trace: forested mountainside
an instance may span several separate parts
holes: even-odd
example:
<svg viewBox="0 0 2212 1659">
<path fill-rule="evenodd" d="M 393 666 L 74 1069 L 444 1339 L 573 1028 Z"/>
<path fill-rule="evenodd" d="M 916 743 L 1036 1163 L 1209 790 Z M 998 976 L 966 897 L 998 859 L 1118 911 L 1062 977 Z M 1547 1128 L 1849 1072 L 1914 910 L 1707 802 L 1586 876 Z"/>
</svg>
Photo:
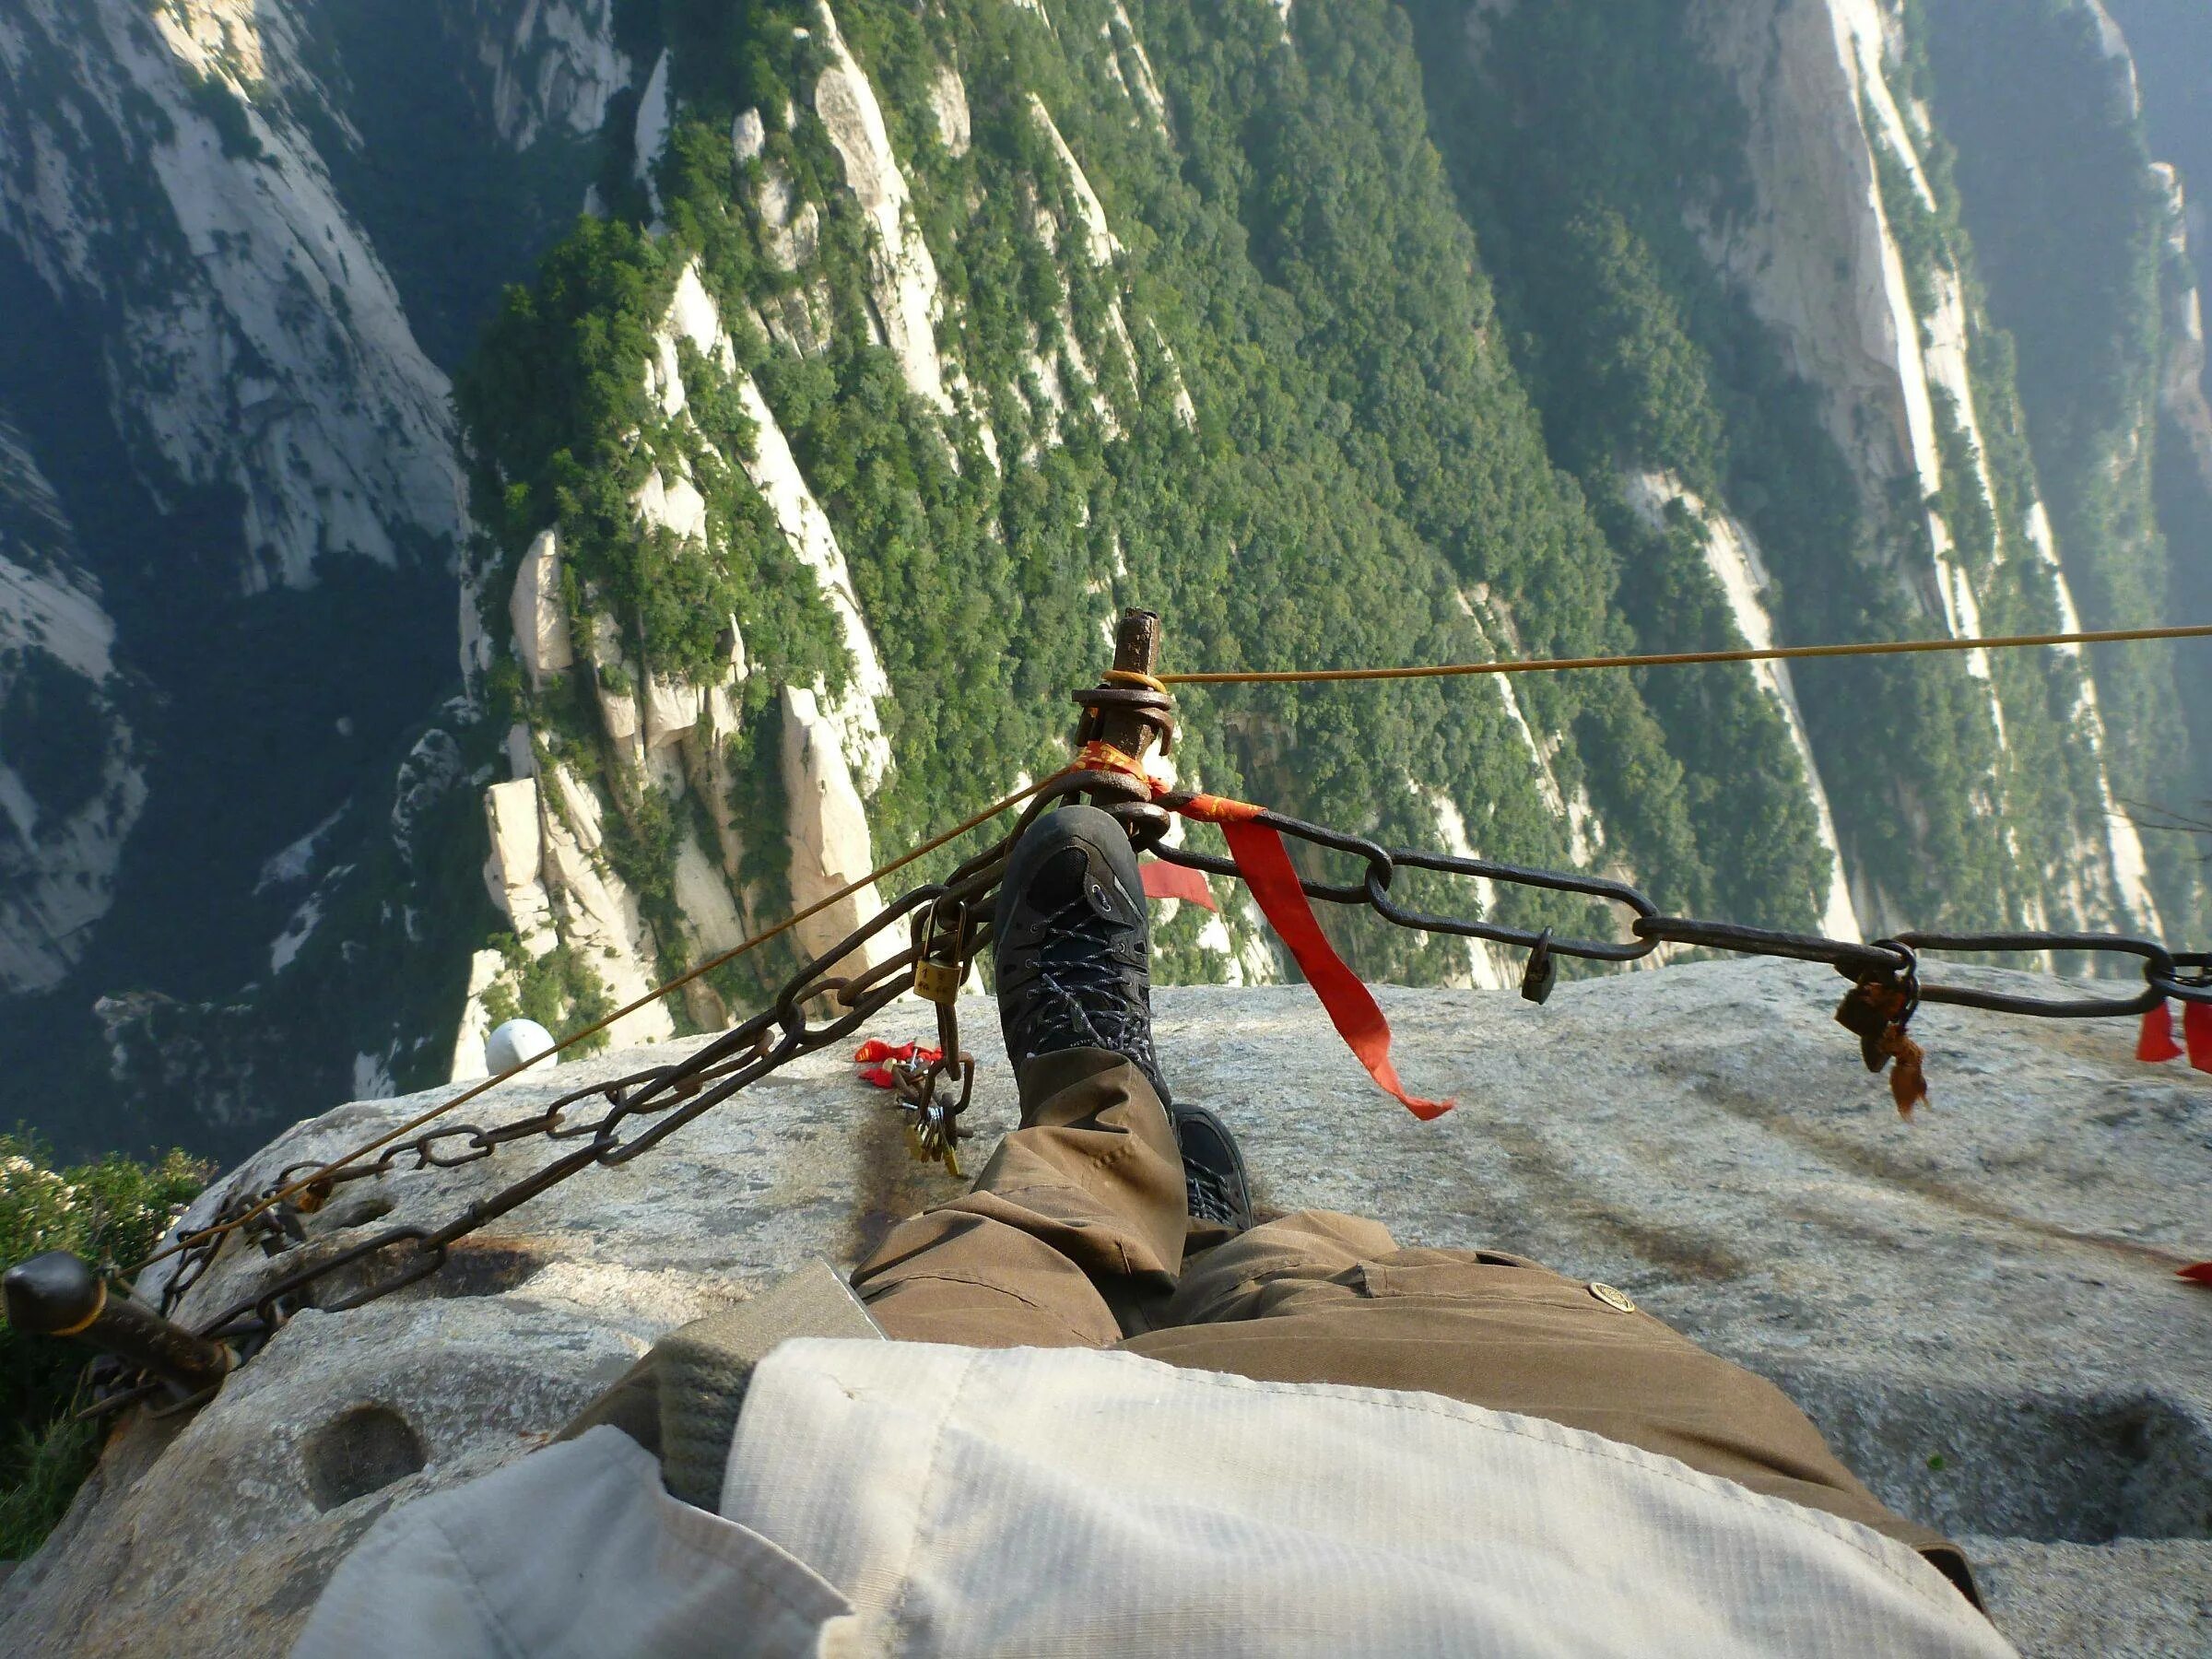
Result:
<svg viewBox="0 0 2212 1659">
<path fill-rule="evenodd" d="M 403 41 L 360 0 L 35 4 L 0 25 L 10 147 L 0 163 L 0 278 L 55 320 L 47 344 L 12 347 L 0 397 L 26 436 L 10 496 L 104 655 L 65 696 L 35 645 L 12 649 L 6 710 L 60 697 L 109 770 L 14 821 L 29 870 L 95 865 L 67 947 L 21 901 L 16 1002 L 58 1031 L 100 995 L 100 1044 L 46 1041 L 80 1126 L 238 1142 L 272 1105 L 467 1073 L 487 1022 L 514 1009 L 573 1027 L 1054 765 L 1122 604 L 1163 610 L 1174 667 L 1313 666 L 2117 625 L 2197 617 L 2212 586 L 2202 346 L 2179 170 L 2156 166 L 2124 38 L 2091 0 L 1649 0 L 1606 7 L 1438 0 L 442 0 Z M 1186 694 L 1180 777 L 1388 839 L 1631 877 L 1669 907 L 1865 936 L 1902 924 L 2095 926 L 2194 936 L 2212 921 L 2193 849 L 2128 816 L 2212 794 L 2212 746 L 2172 651 L 2125 651 Z M 628 1041 L 721 1023 L 849 923 L 864 898 L 618 1029 Z M 1163 975 L 1247 982 L 1282 971 L 1254 914 L 1164 913 Z M 1480 947 L 1351 924 L 1346 943 L 1371 976 L 1493 985 L 1516 971 Z M 1428 892 L 1439 904 L 1579 926 L 1600 920 L 1513 892 Z"/>
</svg>

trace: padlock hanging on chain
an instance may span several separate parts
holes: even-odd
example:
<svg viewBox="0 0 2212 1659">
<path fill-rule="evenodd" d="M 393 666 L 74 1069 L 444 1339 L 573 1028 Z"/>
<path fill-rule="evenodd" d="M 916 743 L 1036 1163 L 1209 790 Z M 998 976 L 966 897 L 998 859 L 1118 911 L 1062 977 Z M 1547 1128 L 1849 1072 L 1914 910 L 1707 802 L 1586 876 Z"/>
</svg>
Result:
<svg viewBox="0 0 2212 1659">
<path fill-rule="evenodd" d="M 955 1004 L 968 968 L 972 938 L 972 925 L 966 904 L 958 900 L 948 901 L 954 917 L 948 925 L 943 913 L 948 902 L 941 900 L 924 912 L 920 924 L 913 982 L 914 994 L 944 1008 Z"/>
</svg>

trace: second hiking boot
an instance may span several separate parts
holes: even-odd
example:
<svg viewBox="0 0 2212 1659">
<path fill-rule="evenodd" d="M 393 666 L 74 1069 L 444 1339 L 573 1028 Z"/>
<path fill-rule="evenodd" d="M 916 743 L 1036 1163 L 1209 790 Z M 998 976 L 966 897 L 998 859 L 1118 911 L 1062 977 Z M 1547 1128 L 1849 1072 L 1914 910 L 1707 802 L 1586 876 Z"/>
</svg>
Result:
<svg viewBox="0 0 2212 1659">
<path fill-rule="evenodd" d="M 1017 845 L 1003 879 L 995 913 L 994 959 L 996 992 L 1007 1054 L 1016 1067 L 1040 1055 L 1085 1046 L 1122 1054 L 1144 1071 L 1165 1104 L 1169 1099 L 1154 1051 L 1148 989 L 1148 926 L 1136 856 L 1124 828 L 1106 813 L 1090 806 L 1067 806 L 1036 819 Z"/>
<path fill-rule="evenodd" d="M 1171 1112 L 1184 1169 L 1188 1213 L 1193 1223 L 1242 1232 L 1253 1227 L 1253 1214 L 1245 1163 L 1234 1136 L 1218 1115 L 1204 1106 L 1177 1105 Z"/>
</svg>

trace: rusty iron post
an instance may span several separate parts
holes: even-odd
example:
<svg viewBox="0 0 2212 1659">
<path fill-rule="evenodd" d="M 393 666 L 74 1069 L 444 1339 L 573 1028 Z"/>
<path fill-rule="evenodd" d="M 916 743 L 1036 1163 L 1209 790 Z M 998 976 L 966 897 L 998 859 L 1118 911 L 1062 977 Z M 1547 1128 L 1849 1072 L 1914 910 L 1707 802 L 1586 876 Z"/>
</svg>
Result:
<svg viewBox="0 0 2212 1659">
<path fill-rule="evenodd" d="M 124 1295 L 112 1292 L 105 1279 L 86 1260 L 64 1250 L 34 1256 L 8 1269 L 1 1281 L 8 1323 L 18 1331 L 75 1340 L 117 1358 L 171 1384 L 184 1396 L 197 1395 L 221 1382 L 235 1359 L 228 1347 L 201 1336 Z"/>
</svg>

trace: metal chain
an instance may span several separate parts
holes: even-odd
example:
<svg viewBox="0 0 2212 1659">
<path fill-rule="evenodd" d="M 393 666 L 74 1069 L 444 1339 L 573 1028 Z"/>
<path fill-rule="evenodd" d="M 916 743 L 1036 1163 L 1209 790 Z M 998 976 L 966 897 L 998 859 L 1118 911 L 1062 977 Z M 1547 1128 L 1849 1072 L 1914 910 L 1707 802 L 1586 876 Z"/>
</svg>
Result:
<svg viewBox="0 0 2212 1659">
<path fill-rule="evenodd" d="M 1011 831 L 939 882 L 912 889 L 791 975 L 768 1008 L 678 1062 L 571 1091 L 532 1116 L 504 1124 L 447 1124 L 383 1148 L 379 1158 L 330 1171 L 285 1201 L 265 1206 L 235 1231 L 272 1256 L 312 1246 L 300 1218 L 322 1208 L 344 1187 L 398 1171 L 459 1167 L 521 1142 L 577 1143 L 572 1149 L 490 1195 L 472 1202 L 441 1227 L 393 1227 L 333 1253 L 322 1253 L 192 1327 L 248 1360 L 294 1314 L 306 1307 L 340 1312 L 380 1299 L 438 1272 L 456 1242 L 589 1167 L 624 1164 L 794 1059 L 848 1040 L 877 1014 L 934 974 L 956 990 L 990 941 L 989 908 L 1013 844 L 1044 807 L 1073 791 L 1059 786 L 1032 798 Z M 958 1171 L 959 1120 L 971 1095 L 975 1062 L 959 1049 L 957 1006 L 949 997 L 936 1005 L 941 1058 L 932 1065 L 898 1069 L 895 1100 L 906 1116 L 914 1154 Z M 98 1361 L 87 1417 L 167 1396 L 163 1386 L 109 1361 Z M 215 1264 L 231 1233 L 222 1230 L 181 1251 L 161 1286 L 157 1307 L 167 1317 Z M 231 1195 L 217 1211 L 214 1227 L 253 1210 L 319 1166 L 312 1160 L 286 1167 L 262 1186 Z M 907 947 L 855 976 L 831 971 L 875 938 L 900 924 L 912 935 Z M 808 1009 L 826 1005 L 833 1016 L 818 1025 Z M 571 1116 L 588 1102 L 605 1104 L 595 1115 Z"/>
<path fill-rule="evenodd" d="M 2212 1005 L 2212 952 L 2177 953 L 2154 941 L 2115 934 L 2048 932 L 1994 933 L 1901 932 L 1870 944 L 1668 915 L 1631 885 L 1606 877 L 1524 867 L 1485 859 L 1384 847 L 1368 839 L 1265 810 L 1256 821 L 1300 841 L 1364 860 L 1361 880 L 1339 884 L 1301 878 L 1308 899 L 1346 906 L 1362 905 L 1401 928 L 1490 941 L 1530 952 L 1524 993 L 1539 1002 L 1549 989 L 1552 959 L 1562 956 L 1614 963 L 1638 961 L 1665 944 L 1829 964 L 1854 982 L 1916 979 L 1921 951 L 1974 954 L 2059 952 L 2122 957 L 2139 963 L 2143 990 L 2130 996 L 2036 997 L 1923 981 L 1917 984 L 1917 1000 L 2042 1018 L 2100 1018 L 2146 1013 L 2167 998 Z M 1399 869 L 1422 870 L 1595 899 L 1627 909 L 1629 939 L 1615 941 L 1565 937 L 1502 924 L 1423 913 L 1398 903 L 1390 890 Z M 1154 837 L 1147 849 L 1162 860 L 1213 875 L 1237 877 L 1232 860 L 1160 842 Z M 1184 791 L 1158 795 L 1157 806 L 1171 813 L 1195 797 Z"/>
<path fill-rule="evenodd" d="M 400 1226 L 306 1263 L 194 1326 L 249 1359 L 297 1311 L 356 1309 L 435 1274 L 456 1242 L 589 1167 L 624 1164 L 793 1060 L 846 1040 L 910 989 L 936 1003 L 940 1057 L 890 1068 L 912 1152 L 959 1173 L 959 1118 L 972 1092 L 974 1059 L 959 1050 L 956 991 L 990 941 L 990 906 L 1014 843 L 1039 814 L 1060 800 L 1086 793 L 1124 823 L 1140 851 L 1206 874 L 1238 877 L 1233 861 L 1163 842 L 1169 814 L 1195 798 L 1189 793 L 1153 794 L 1120 767 L 1073 772 L 1030 800 L 1012 831 L 938 883 L 916 887 L 791 976 L 771 1006 L 679 1062 L 569 1092 L 532 1117 L 500 1125 L 447 1124 L 384 1148 L 376 1160 L 334 1171 L 237 1230 L 272 1256 L 313 1246 L 300 1218 L 324 1206 L 341 1187 L 401 1170 L 458 1167 L 528 1140 L 576 1147 L 437 1227 Z M 1559 956 L 1615 963 L 1641 960 L 1665 944 L 1830 964 L 1857 985 L 1898 988 L 1899 1031 L 1918 1003 L 1934 1002 L 2041 1018 L 2075 1018 L 2143 1014 L 2165 998 L 2212 1004 L 2212 953 L 2177 953 L 2147 939 L 2092 933 L 1902 933 L 1868 944 L 1666 915 L 1631 884 L 1594 876 L 1530 868 L 1478 858 L 1401 849 L 1266 810 L 1256 820 L 1304 843 L 1363 860 L 1362 878 L 1349 884 L 1300 879 L 1310 900 L 1368 909 L 1396 927 L 1494 942 L 1529 952 L 1523 994 L 1538 1002 L 1549 994 Z M 1594 899 L 1628 910 L 1628 938 L 1610 942 L 1418 912 L 1399 903 L 1391 893 L 1398 870 L 1420 870 Z M 2117 955 L 2138 961 L 2144 989 L 2129 997 L 2034 998 L 1921 979 L 1922 950 L 1978 953 L 2056 951 Z M 159 1307 L 166 1316 L 216 1263 L 228 1232 L 182 1249 L 161 1287 Z M 161 1385 L 108 1365 L 85 1416 L 162 1396 Z M 906 949 L 853 977 L 830 971 L 873 938 L 903 923 L 912 937 Z M 265 1187 L 233 1196 L 218 1210 L 216 1225 L 251 1210 L 319 1166 L 308 1161 L 281 1170 Z M 1167 699 L 1156 691 L 1078 692 L 1090 711 L 1112 700 L 1163 716 Z M 837 1012 L 816 1025 L 807 1006 L 829 1003 Z M 571 1121 L 584 1102 L 605 1102 L 605 1111 Z"/>
</svg>

